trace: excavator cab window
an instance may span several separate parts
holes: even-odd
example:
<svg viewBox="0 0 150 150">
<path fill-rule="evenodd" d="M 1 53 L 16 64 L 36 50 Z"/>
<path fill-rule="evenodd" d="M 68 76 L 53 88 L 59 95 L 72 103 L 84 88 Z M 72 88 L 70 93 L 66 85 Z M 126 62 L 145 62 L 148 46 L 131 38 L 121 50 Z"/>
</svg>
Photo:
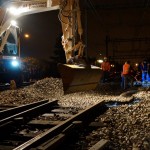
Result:
<svg viewBox="0 0 150 150">
<path fill-rule="evenodd" d="M 8 36 L 7 42 L 4 47 L 3 54 L 9 56 L 16 56 L 18 53 L 17 54 L 18 50 L 17 45 L 14 37 L 13 34 L 9 33 L 11 34 Z"/>
</svg>

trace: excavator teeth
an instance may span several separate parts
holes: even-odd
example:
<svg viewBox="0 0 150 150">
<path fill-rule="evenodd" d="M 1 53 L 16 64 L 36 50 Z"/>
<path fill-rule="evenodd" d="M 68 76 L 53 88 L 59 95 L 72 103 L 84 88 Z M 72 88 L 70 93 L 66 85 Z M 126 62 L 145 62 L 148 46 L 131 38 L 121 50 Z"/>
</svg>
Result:
<svg viewBox="0 0 150 150">
<path fill-rule="evenodd" d="M 79 92 L 84 91 L 91 90 L 95 89 L 100 81 L 100 80 L 102 76 L 102 72 L 100 68 L 95 66 L 91 66 L 90 68 L 86 68 L 81 66 L 75 65 L 62 64 L 58 64 L 58 70 L 61 76 L 63 84 L 64 94 L 66 94 L 74 92 Z"/>
</svg>

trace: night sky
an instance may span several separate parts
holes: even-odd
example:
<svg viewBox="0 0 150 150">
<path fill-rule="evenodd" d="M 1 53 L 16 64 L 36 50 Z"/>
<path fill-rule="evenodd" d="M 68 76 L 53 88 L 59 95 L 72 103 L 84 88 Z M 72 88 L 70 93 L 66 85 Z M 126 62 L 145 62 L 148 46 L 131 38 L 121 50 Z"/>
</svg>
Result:
<svg viewBox="0 0 150 150">
<path fill-rule="evenodd" d="M 22 57 L 26 56 L 39 58 L 42 59 L 48 59 L 52 56 L 54 55 L 54 51 L 55 47 L 56 39 L 61 32 L 61 25 L 58 18 L 58 11 L 55 10 L 55 11 L 44 12 L 30 15 L 26 16 L 24 16 L 18 19 L 18 23 L 22 30 L 21 35 L 21 55 Z M 30 38 L 25 38 L 24 35 L 26 33 L 30 35 Z"/>
</svg>

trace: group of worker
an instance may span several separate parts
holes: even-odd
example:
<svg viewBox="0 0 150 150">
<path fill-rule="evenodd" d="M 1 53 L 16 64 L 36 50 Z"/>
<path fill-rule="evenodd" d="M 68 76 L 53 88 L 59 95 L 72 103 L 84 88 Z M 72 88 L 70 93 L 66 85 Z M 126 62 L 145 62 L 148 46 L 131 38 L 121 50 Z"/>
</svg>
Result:
<svg viewBox="0 0 150 150">
<path fill-rule="evenodd" d="M 133 83 L 135 79 L 134 76 L 134 70 L 131 66 L 129 61 L 127 61 L 123 64 L 121 74 L 121 88 L 126 89 L 130 86 L 131 87 L 133 87 Z M 141 72 L 141 79 L 142 83 L 145 83 L 149 81 L 150 79 L 150 65 L 147 60 L 143 60 L 143 62 L 139 64 L 139 68 Z M 104 60 L 102 64 L 101 63 L 101 67 L 103 71 L 102 82 L 104 83 L 108 81 L 110 73 L 111 67 L 111 65 L 107 58 L 108 57 L 104 57 Z"/>
</svg>

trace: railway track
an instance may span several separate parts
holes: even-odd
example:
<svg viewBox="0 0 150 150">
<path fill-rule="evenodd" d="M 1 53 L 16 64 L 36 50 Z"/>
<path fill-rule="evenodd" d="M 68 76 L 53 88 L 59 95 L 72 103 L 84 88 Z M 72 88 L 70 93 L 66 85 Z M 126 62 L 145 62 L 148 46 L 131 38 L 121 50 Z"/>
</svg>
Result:
<svg viewBox="0 0 150 150">
<path fill-rule="evenodd" d="M 20 145 L 26 142 L 31 140 L 42 133 L 44 133 L 48 130 L 55 127 L 56 126 L 67 119 L 71 117 L 76 113 L 77 113 L 77 110 L 75 109 L 68 108 L 64 107 L 60 107 L 57 102 L 59 101 L 55 100 L 50 103 L 48 100 L 44 100 L 39 102 L 21 106 L 1 111 L 0 112 L 0 150 L 9 150 L 14 149 Z"/>
<path fill-rule="evenodd" d="M 106 108 L 103 102 L 90 107 L 85 110 L 79 112 L 78 109 L 74 108 L 66 107 L 62 107 L 58 105 L 58 99 L 51 102 L 44 100 L 39 102 L 21 106 L 1 111 L 0 112 L 0 150 L 6 150 L 37 149 L 57 149 L 63 142 L 67 141 L 69 137 L 79 131 L 85 127 L 98 115 L 103 112 Z"/>
<path fill-rule="evenodd" d="M 47 100 L 42 101 L 38 102 L 2 111 L 0 111 L 0 150 L 53 150 L 66 149 L 64 150 L 76 149 L 75 143 L 78 141 L 82 142 L 82 138 L 86 138 L 87 134 L 89 134 L 85 132 L 90 132 L 100 126 L 99 122 L 95 122 L 96 118 L 104 114 L 108 109 L 109 103 L 101 102 L 81 111 L 76 108 L 66 107 L 60 107 L 57 100 L 50 102 Z M 87 147 L 87 150 L 94 150 L 109 149 L 110 141 L 105 139 L 101 139 L 100 141 L 95 140 L 92 145 Z M 83 148 L 80 145 L 80 150 Z M 133 102 L 133 100 L 130 101 Z"/>
</svg>

